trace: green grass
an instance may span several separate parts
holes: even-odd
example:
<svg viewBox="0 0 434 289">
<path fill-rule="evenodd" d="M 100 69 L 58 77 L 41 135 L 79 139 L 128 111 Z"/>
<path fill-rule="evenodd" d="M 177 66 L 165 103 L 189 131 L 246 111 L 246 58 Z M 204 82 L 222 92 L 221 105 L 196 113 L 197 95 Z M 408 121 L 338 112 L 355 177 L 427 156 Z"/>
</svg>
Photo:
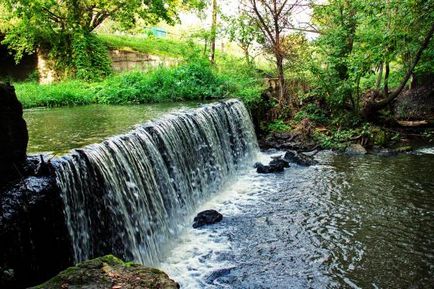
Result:
<svg viewBox="0 0 434 289">
<path fill-rule="evenodd" d="M 73 80 L 47 85 L 41 85 L 36 82 L 30 82 L 16 83 L 15 85 L 16 93 L 24 108 L 39 107 L 46 107 L 89 104 L 94 102 L 94 92 L 91 84 L 81 81 Z"/>
<path fill-rule="evenodd" d="M 200 49 L 192 42 L 164 38 L 158 38 L 151 36 L 124 36 L 109 34 L 98 34 L 98 38 L 111 49 L 128 50 L 132 50 L 144 53 L 175 57 L 186 57 L 192 52 L 190 51 Z"/>
<path fill-rule="evenodd" d="M 260 98 L 260 94 L 263 88 L 259 77 L 253 74 L 252 69 L 245 67 L 241 62 L 237 63 L 233 58 L 219 68 L 212 67 L 207 60 L 197 58 L 176 67 L 156 69 L 148 72 L 133 71 L 111 76 L 100 82 L 91 83 L 75 80 L 69 80 L 49 85 L 40 85 L 34 82 L 15 83 L 17 95 L 25 108 L 38 107 L 49 107 L 69 105 L 81 105 L 94 103 L 115 104 L 139 104 L 195 100 L 208 100 L 235 97 L 241 98 L 248 104 L 253 103 Z"/>
</svg>

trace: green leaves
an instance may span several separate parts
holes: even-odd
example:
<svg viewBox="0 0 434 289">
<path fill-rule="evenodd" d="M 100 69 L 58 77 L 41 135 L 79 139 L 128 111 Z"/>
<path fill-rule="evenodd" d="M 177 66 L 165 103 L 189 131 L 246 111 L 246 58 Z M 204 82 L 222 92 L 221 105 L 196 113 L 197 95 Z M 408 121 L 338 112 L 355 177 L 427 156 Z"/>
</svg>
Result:
<svg viewBox="0 0 434 289">
<path fill-rule="evenodd" d="M 94 80 L 102 79 L 110 74 L 111 74 L 111 62 L 109 57 L 107 48 L 94 34 L 86 33 L 76 33 L 73 35 L 72 48 L 73 53 L 72 58 L 72 66 L 76 69 L 75 74 L 77 78 L 89 81 Z"/>
<path fill-rule="evenodd" d="M 15 52 L 17 62 L 21 59 L 23 55 L 33 53 L 39 48 L 47 52 L 55 63 L 55 69 L 60 70 L 61 74 L 67 75 L 72 72 L 79 78 L 87 80 L 94 80 L 109 74 L 110 66 L 106 49 L 101 43 L 91 32 L 107 19 L 111 19 L 118 22 L 122 28 L 127 28 L 135 25 L 137 19 L 142 19 L 146 23 L 155 23 L 161 20 L 172 23 L 177 20 L 177 13 L 180 6 L 189 7 L 201 7 L 201 0 L 119 0 L 71 0 L 67 1 L 45 0 L 0 0 L 0 12 L 4 12 L 0 24 L 0 31 L 7 33 L 3 43 Z"/>
<path fill-rule="evenodd" d="M 320 94 L 325 96 L 332 108 L 342 109 L 350 100 L 354 110 L 359 108 L 363 91 L 369 89 L 377 89 L 376 84 L 384 85 L 385 81 L 376 81 L 386 77 L 391 89 L 399 85 L 399 78 L 408 70 L 426 32 L 434 21 L 434 0 L 408 0 L 369 1 L 359 0 L 330 0 L 327 5 L 319 5 L 314 8 L 314 22 L 323 33 L 315 42 L 316 53 L 314 60 L 316 64 L 317 88 Z M 434 52 L 433 43 L 425 52 L 422 60 L 416 69 L 417 73 L 434 72 L 433 56 Z M 390 76 L 380 72 L 379 67 L 387 63 L 391 66 Z"/>
</svg>

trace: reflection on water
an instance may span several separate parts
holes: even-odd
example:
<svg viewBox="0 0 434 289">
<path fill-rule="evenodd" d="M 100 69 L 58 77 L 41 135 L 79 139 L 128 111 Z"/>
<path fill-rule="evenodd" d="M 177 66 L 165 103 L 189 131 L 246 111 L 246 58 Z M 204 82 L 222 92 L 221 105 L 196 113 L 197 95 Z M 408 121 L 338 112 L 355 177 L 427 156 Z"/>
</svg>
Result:
<svg viewBox="0 0 434 289">
<path fill-rule="evenodd" d="M 197 103 L 170 103 L 168 104 L 138 105 L 124 106 L 102 105 L 94 105 L 45 109 L 32 109 L 24 111 L 24 117 L 28 126 L 30 140 L 28 148 L 29 153 L 48 152 L 59 154 L 64 153 L 74 148 L 78 148 L 89 144 L 101 142 L 105 138 L 115 135 L 127 132 L 135 125 L 158 117 L 166 113 L 185 108 L 198 107 Z"/>
<path fill-rule="evenodd" d="M 293 166 L 282 174 L 272 175 L 257 175 L 253 169 L 240 176 L 223 191 L 221 195 L 202 208 L 216 208 L 224 214 L 222 223 L 200 230 L 187 229 L 172 252 L 161 266 L 166 271 L 185 288 L 434 288 L 434 155 L 427 154 L 390 157 L 369 156 L 356 158 L 325 153 L 319 156 L 320 165 L 308 168 Z"/>
</svg>

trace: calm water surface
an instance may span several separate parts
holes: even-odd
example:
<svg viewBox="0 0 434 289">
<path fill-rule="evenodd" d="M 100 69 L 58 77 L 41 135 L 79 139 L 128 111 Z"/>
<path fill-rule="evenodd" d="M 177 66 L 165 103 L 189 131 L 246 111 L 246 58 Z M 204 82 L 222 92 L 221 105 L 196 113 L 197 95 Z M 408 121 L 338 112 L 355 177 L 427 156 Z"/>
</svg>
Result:
<svg viewBox="0 0 434 289">
<path fill-rule="evenodd" d="M 221 223 L 198 230 L 187 228 L 161 267 L 180 283 L 182 288 L 434 288 L 434 156 L 429 149 L 426 154 L 380 157 L 376 156 L 350 157 L 324 153 L 318 156 L 319 165 L 307 168 L 294 165 L 281 174 L 271 175 L 257 175 L 253 169 L 234 178 L 219 195 L 205 205 L 201 209 L 217 208 L 225 216 Z M 258 157 L 265 162 L 269 160 L 270 155 L 262 154 Z"/>
<path fill-rule="evenodd" d="M 142 123 L 174 111 L 199 106 L 199 104 L 192 102 L 186 103 L 120 106 L 106 105 L 93 105 L 44 109 L 30 109 L 24 111 L 24 117 L 28 126 L 30 140 L 28 148 L 29 153 L 47 152 L 57 154 L 62 154 L 74 148 L 78 148 L 89 144 L 101 142 L 105 138 L 115 135 L 127 132 L 137 124 Z"/>
</svg>

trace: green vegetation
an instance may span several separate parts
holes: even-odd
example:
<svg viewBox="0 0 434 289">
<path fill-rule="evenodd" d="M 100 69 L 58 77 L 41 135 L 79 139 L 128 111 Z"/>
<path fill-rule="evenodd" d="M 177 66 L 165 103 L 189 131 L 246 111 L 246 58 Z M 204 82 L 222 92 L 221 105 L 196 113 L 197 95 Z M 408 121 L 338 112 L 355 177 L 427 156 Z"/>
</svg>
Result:
<svg viewBox="0 0 434 289">
<path fill-rule="evenodd" d="M 40 85 L 36 83 L 19 83 L 15 85 L 17 94 L 24 107 L 48 106 L 77 105 L 94 103 L 115 104 L 136 104 L 192 100 L 206 100 L 233 97 L 239 97 L 250 103 L 257 101 L 263 88 L 255 75 L 239 61 L 232 59 L 226 67 L 219 70 L 215 68 L 206 60 L 198 58 L 175 67 L 169 68 L 161 68 L 148 72 L 133 71 L 111 76 L 100 82 L 87 83 L 82 81 L 74 80 L 65 81 L 49 85 Z M 232 65 L 237 68 L 229 70 Z"/>
<path fill-rule="evenodd" d="M 76 80 L 71 80 L 49 85 L 41 85 L 36 82 L 32 82 L 16 83 L 15 86 L 16 92 L 19 99 L 25 108 L 38 107 L 49 107 L 71 105 L 80 105 L 94 103 L 94 93 L 93 95 L 94 88 L 92 84 L 91 84 Z"/>
<path fill-rule="evenodd" d="M 0 0 L 0 9 L 3 15 L 0 30 L 6 36 L 3 42 L 19 58 L 38 49 L 43 50 L 53 59 L 63 81 L 54 85 L 38 87 L 35 83 L 17 84 L 17 92 L 26 107 L 71 105 L 91 103 L 106 103 L 115 104 L 164 102 L 186 100 L 204 100 L 238 96 L 258 112 L 257 118 L 262 118 L 265 131 L 292 131 L 303 123 L 309 123 L 309 131 L 316 131 L 314 138 L 326 147 L 339 147 L 360 138 L 368 138 L 370 144 L 381 144 L 392 138 L 373 129 L 392 123 L 397 116 L 391 105 L 403 91 L 427 84 L 434 74 L 434 45 L 432 40 L 434 32 L 434 0 L 393 0 L 389 1 L 335 0 L 309 3 L 313 16 L 308 26 L 296 27 L 287 20 L 297 14 L 298 6 L 291 2 L 276 0 L 242 0 L 234 16 L 219 15 L 223 22 L 211 29 L 197 29 L 188 40 L 163 39 L 152 36 L 124 36 L 93 33 L 105 19 L 113 20 L 109 31 L 129 31 L 143 32 L 143 27 L 161 20 L 174 24 L 179 9 L 201 8 L 206 1 L 196 0 L 182 1 L 170 0 L 164 6 L 160 0 L 148 1 L 150 5 L 142 5 L 140 1 L 129 1 L 125 8 L 122 1 L 101 1 L 61 3 L 45 0 L 38 1 L 28 9 L 24 9 L 26 1 Z M 182 63 L 177 67 L 156 69 L 146 73 L 134 71 L 116 75 L 112 74 L 107 49 L 124 49 L 177 58 Z M 239 59 L 219 51 L 213 56 L 214 38 L 223 34 L 239 45 L 242 55 Z M 271 78 L 274 87 L 265 87 L 264 76 Z M 308 39 L 304 32 L 315 33 L 315 37 Z M 406 105 L 401 105 L 401 115 L 405 115 Z M 417 94 L 407 102 L 414 104 Z"/>
<path fill-rule="evenodd" d="M 119 0 L 107 1 L 103 0 L 87 1 L 60 1 L 42 0 L 38 1 L 16 0 L 0 0 L 1 21 L 0 32 L 5 34 L 5 39 L 1 42 L 15 52 L 17 62 L 26 54 L 34 53 L 38 49 L 46 53 L 52 61 L 57 72 L 61 74 L 62 78 L 73 76 L 85 80 L 99 80 L 110 74 L 110 63 L 105 46 L 93 32 L 106 20 L 113 20 L 123 29 L 132 28 L 140 19 L 143 23 L 150 24 L 163 20 L 169 23 L 174 23 L 177 18 L 177 13 L 180 9 L 203 8 L 203 2 L 199 0 L 178 1 L 174 0 L 156 0 L 146 1 L 146 5 L 140 0 L 133 0 L 127 1 Z"/>
</svg>

